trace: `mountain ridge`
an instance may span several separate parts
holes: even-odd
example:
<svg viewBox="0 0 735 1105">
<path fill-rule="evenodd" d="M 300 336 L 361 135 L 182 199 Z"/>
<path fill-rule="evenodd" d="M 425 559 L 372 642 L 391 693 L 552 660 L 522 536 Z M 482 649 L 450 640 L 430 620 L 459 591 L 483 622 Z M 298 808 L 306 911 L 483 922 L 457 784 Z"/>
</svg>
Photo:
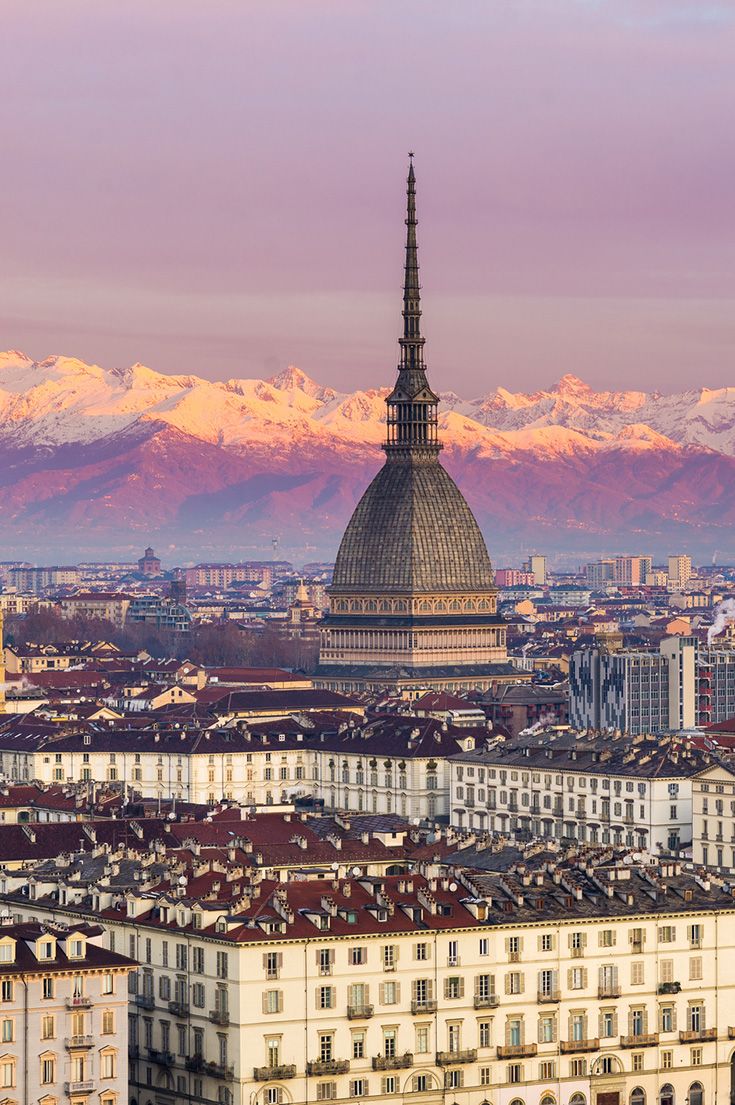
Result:
<svg viewBox="0 0 735 1105">
<path fill-rule="evenodd" d="M 319 383 L 292 364 L 267 380 L 239 378 L 213 382 L 193 374 L 166 375 L 139 363 L 125 368 L 103 368 L 72 357 L 52 356 L 36 362 L 19 350 L 0 353 L 0 510 L 4 519 L 2 545 L 17 550 L 43 540 L 44 527 L 53 527 L 61 549 L 80 539 L 99 548 L 156 536 L 192 551 L 203 543 L 197 518 L 207 519 L 207 540 L 220 550 L 269 546 L 274 533 L 295 546 L 307 543 L 323 555 L 332 555 L 357 498 L 381 463 L 387 387 L 340 392 Z M 673 540 L 699 549 L 722 543 L 735 518 L 735 388 L 695 388 L 669 395 L 639 391 L 598 391 L 569 373 L 548 387 L 527 394 L 500 387 L 468 400 L 448 391 L 441 396 L 440 423 L 446 465 L 478 516 L 492 553 L 530 543 L 565 540 L 580 547 L 648 541 L 661 551 Z"/>
</svg>

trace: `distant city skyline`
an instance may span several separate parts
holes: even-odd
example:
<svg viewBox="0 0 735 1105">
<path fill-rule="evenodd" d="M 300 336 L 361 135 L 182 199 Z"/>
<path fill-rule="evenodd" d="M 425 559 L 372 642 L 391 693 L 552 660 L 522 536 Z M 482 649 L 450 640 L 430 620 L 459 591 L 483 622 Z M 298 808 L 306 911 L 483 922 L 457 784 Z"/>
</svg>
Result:
<svg viewBox="0 0 735 1105">
<path fill-rule="evenodd" d="M 277 0 L 257 6 L 214 0 L 205 10 L 187 0 L 98 5 L 7 0 L 0 59 L 8 92 L 0 105 L 4 160 L 0 196 L 5 214 L 0 291 L 0 348 L 18 347 L 38 359 L 58 352 L 105 365 L 147 364 L 156 369 L 214 378 L 268 376 L 292 362 L 321 382 L 346 391 L 392 382 L 402 257 L 399 249 L 406 153 L 413 147 L 420 176 L 421 251 L 428 361 L 435 387 L 477 395 L 498 386 L 530 391 L 572 372 L 598 388 L 678 389 L 729 384 L 735 336 L 735 183 L 729 106 L 735 98 L 735 5 L 674 0 L 546 0 L 493 6 L 473 0 L 457 5 Z"/>
</svg>

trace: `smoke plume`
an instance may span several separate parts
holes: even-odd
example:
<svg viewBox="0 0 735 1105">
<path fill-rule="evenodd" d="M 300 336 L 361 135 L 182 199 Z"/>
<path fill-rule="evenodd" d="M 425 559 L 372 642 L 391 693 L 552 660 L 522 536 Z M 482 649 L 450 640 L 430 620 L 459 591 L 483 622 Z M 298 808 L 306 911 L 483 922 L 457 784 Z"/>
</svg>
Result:
<svg viewBox="0 0 735 1105">
<path fill-rule="evenodd" d="M 707 644 L 711 646 L 713 639 L 723 632 L 729 620 L 735 620 L 735 599 L 729 597 L 719 604 L 715 611 L 713 624 L 708 628 L 707 635 Z"/>
</svg>

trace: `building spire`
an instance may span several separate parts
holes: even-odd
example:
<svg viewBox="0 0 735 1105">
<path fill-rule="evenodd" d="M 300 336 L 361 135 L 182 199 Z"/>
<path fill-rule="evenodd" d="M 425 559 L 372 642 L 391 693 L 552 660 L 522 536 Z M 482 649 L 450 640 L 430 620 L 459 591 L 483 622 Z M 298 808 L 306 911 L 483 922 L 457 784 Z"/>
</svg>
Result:
<svg viewBox="0 0 735 1105">
<path fill-rule="evenodd" d="M 400 340 L 401 352 L 401 369 L 416 369 L 423 367 L 423 347 L 424 341 L 420 333 L 421 308 L 417 240 L 416 196 L 415 175 L 413 160 L 413 152 L 409 152 L 409 171 L 407 181 L 407 201 L 405 262 L 403 306 L 403 336 Z"/>
<path fill-rule="evenodd" d="M 416 181 L 413 160 L 414 155 L 412 151 L 409 155 L 409 169 L 407 181 L 407 201 L 403 307 L 403 334 L 399 340 L 400 356 L 396 385 L 387 400 L 388 410 L 388 433 L 386 448 L 391 453 L 417 448 L 424 452 L 437 453 L 441 447 L 437 435 L 437 413 L 438 397 L 431 392 L 426 378 L 423 352 L 424 342 L 420 327 L 421 313 L 417 239 L 416 196 Z"/>
</svg>

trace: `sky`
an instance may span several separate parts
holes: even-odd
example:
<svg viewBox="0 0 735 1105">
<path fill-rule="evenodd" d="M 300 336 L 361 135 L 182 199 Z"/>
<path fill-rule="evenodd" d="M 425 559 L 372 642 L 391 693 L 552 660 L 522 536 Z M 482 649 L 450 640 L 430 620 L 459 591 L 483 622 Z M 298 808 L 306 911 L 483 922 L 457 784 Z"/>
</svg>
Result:
<svg viewBox="0 0 735 1105">
<path fill-rule="evenodd" d="M 596 387 L 642 387 L 664 391 L 731 384 L 735 334 L 735 3 L 699 0 L 215 0 L 4 0 L 0 48 L 0 348 L 20 348 L 37 359 L 62 353 L 112 367 L 142 362 L 162 371 L 193 373 L 215 379 L 272 375 L 290 362 L 340 391 L 390 383 L 397 359 L 407 151 L 415 150 L 427 361 L 433 386 L 470 396 L 496 388 L 532 391 L 571 371 Z"/>
</svg>

